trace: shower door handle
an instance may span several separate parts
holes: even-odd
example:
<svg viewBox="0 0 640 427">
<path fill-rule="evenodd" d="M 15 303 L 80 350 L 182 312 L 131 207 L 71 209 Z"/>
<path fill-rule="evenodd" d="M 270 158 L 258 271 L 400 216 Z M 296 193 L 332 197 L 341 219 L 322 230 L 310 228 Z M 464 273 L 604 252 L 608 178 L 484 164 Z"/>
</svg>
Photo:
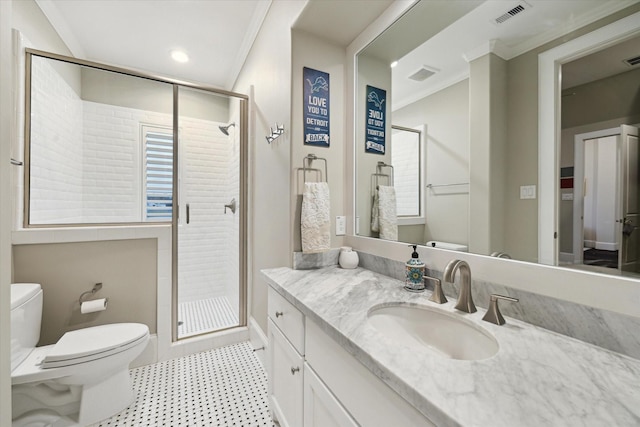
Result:
<svg viewBox="0 0 640 427">
<path fill-rule="evenodd" d="M 190 206 L 187 202 L 186 207 L 186 224 L 189 224 L 190 222 Z"/>
<path fill-rule="evenodd" d="M 232 198 L 231 202 L 229 204 L 225 204 L 224 207 L 224 213 L 226 214 L 228 207 L 235 215 L 236 209 L 236 202 L 235 198 Z"/>
</svg>

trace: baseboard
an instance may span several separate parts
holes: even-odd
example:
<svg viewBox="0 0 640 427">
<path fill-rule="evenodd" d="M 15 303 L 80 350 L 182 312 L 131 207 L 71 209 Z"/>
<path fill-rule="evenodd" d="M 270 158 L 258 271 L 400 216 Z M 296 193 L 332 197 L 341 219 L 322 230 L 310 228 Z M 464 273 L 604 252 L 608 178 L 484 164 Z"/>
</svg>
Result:
<svg viewBox="0 0 640 427">
<path fill-rule="evenodd" d="M 562 264 L 573 264 L 574 262 L 574 253 L 560 252 L 559 255 L 559 262 Z"/>
<path fill-rule="evenodd" d="M 596 249 L 603 250 L 614 251 L 618 250 L 618 245 L 614 242 L 596 242 L 595 247 Z"/>
<path fill-rule="evenodd" d="M 267 336 L 258 324 L 256 320 L 252 316 L 249 320 L 249 330 L 250 342 L 255 351 L 255 353 L 265 369 L 266 367 L 266 358 L 268 342 Z"/>
</svg>

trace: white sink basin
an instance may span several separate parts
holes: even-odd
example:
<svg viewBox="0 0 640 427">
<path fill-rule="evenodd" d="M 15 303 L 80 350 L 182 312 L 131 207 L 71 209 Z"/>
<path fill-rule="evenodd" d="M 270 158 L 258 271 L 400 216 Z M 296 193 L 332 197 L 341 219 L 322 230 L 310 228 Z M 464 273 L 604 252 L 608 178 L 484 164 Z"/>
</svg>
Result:
<svg viewBox="0 0 640 427">
<path fill-rule="evenodd" d="M 499 348 L 498 343 L 491 333 L 477 325 L 459 316 L 434 308 L 405 305 L 387 305 L 375 307 L 368 312 L 368 322 L 381 333 L 398 344 L 413 347 L 417 350 L 427 348 L 446 358 L 464 360 L 479 360 L 489 358 L 496 354 Z"/>
</svg>

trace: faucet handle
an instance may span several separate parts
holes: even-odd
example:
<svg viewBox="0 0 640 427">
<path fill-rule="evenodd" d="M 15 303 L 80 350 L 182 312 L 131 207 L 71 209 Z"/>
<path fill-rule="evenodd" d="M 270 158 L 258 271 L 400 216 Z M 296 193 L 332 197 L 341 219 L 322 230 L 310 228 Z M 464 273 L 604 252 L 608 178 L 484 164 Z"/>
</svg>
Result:
<svg viewBox="0 0 640 427">
<path fill-rule="evenodd" d="M 501 295 L 495 294 L 491 294 L 490 299 L 490 304 L 488 309 L 483 319 L 484 320 L 493 323 L 497 325 L 502 325 L 506 323 L 499 309 L 498 304 L 499 299 L 505 300 L 518 303 L 519 299 Z"/>
<path fill-rule="evenodd" d="M 442 284 L 440 280 L 436 278 L 433 278 L 426 276 L 424 278 L 426 282 L 430 282 L 434 284 L 434 289 L 431 296 L 429 300 L 436 303 L 441 304 L 448 302 L 448 301 L 444 293 L 442 288 Z"/>
</svg>

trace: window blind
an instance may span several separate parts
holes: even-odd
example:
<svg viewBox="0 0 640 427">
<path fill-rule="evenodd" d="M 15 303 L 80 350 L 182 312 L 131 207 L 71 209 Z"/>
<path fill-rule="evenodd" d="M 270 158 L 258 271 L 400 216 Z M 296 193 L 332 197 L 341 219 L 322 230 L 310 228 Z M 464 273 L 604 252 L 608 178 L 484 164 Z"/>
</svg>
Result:
<svg viewBox="0 0 640 427">
<path fill-rule="evenodd" d="M 168 133 L 162 133 L 154 131 L 145 131 L 145 170 L 146 184 L 145 188 L 146 192 L 146 216 L 147 220 L 160 220 L 164 221 L 172 219 L 173 195 L 173 135 Z"/>
</svg>

